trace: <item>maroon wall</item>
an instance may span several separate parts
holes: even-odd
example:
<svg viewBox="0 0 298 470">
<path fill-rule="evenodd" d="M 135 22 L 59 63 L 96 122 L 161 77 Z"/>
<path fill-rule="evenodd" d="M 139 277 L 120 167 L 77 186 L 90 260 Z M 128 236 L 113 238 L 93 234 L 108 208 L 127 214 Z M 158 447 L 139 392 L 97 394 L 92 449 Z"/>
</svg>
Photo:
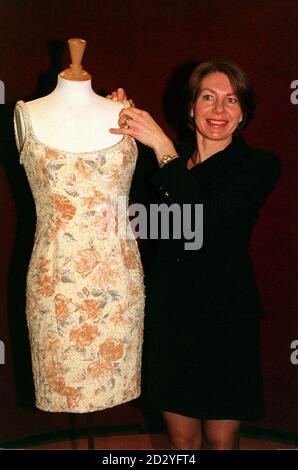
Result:
<svg viewBox="0 0 298 470">
<path fill-rule="evenodd" d="M 92 74 L 94 90 L 100 93 L 123 85 L 141 108 L 149 109 L 173 138 L 175 134 L 166 117 L 170 113 L 161 105 L 174 103 L 173 89 L 193 61 L 215 57 L 228 57 L 244 68 L 253 81 L 258 96 L 258 106 L 255 118 L 245 135 L 247 141 L 253 145 L 266 148 L 277 154 L 282 161 L 283 172 L 278 186 L 268 200 L 254 234 L 252 248 L 257 276 L 268 315 L 263 324 L 262 345 L 268 417 L 255 425 L 263 428 L 298 433 L 298 366 L 290 362 L 290 343 L 298 339 L 297 316 L 297 299 L 295 295 L 296 264 L 294 207 L 297 200 L 296 149 L 298 126 L 298 105 L 290 100 L 292 82 L 298 79 L 297 59 L 298 55 L 297 27 L 298 23 L 298 4 L 296 0 L 264 1 L 229 0 L 224 2 L 217 0 L 68 0 L 30 0 L 24 1 L 2 0 L 0 7 L 0 78 L 6 85 L 6 104 L 0 106 L 0 152 L 2 165 L 0 170 L 1 224 L 0 274 L 1 278 L 0 319 L 0 339 L 5 343 L 6 365 L 0 365 L 0 442 L 68 427 L 68 416 L 35 411 L 32 405 L 32 381 L 24 313 L 24 277 L 32 242 L 34 227 L 33 207 L 23 170 L 19 165 L 12 132 L 12 109 L 17 98 L 27 100 L 50 92 L 55 85 L 57 73 L 68 65 L 68 54 L 61 49 L 61 44 L 71 37 L 84 37 L 88 43 L 84 59 L 85 68 Z M 139 423 L 142 418 L 133 404 L 97 414 L 97 424 Z"/>
</svg>

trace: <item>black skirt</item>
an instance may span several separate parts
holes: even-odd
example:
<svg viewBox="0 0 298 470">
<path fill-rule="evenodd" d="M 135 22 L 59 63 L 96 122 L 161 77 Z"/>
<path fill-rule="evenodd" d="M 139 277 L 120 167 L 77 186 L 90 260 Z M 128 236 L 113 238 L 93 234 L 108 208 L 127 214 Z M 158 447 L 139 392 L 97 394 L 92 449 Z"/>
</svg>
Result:
<svg viewBox="0 0 298 470">
<path fill-rule="evenodd" d="M 156 307 L 152 316 L 149 302 L 146 315 L 143 363 L 143 397 L 149 406 L 162 411 L 167 411 L 199 419 L 218 419 L 255 420 L 265 417 L 265 411 L 259 347 L 260 319 L 254 319 L 240 322 L 236 321 L 218 324 L 200 324 L 190 321 L 187 312 L 181 312 L 180 316 L 172 315 L 165 305 L 160 304 L 159 315 L 156 315 Z"/>
</svg>

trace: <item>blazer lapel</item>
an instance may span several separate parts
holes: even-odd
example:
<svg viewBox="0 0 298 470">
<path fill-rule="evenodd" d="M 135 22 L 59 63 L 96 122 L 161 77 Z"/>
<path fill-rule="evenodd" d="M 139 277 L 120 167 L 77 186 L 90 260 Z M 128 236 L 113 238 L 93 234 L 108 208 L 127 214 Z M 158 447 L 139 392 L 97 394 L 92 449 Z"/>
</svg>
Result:
<svg viewBox="0 0 298 470">
<path fill-rule="evenodd" d="M 223 150 L 213 155 L 201 163 L 195 166 L 190 170 L 195 177 L 199 179 L 201 184 L 205 187 L 212 187 L 220 185 L 237 167 L 244 160 L 247 155 L 248 147 L 244 141 L 239 137 L 235 137 L 231 143 Z M 177 144 L 177 150 L 185 161 L 185 165 L 192 154 L 196 145 L 193 144 L 186 144 L 179 146 Z"/>
</svg>

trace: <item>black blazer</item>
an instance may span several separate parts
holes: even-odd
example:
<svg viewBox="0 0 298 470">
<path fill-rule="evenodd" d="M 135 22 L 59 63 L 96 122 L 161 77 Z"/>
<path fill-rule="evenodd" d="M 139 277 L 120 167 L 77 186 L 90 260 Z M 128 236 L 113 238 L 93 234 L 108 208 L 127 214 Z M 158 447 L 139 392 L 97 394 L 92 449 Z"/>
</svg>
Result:
<svg viewBox="0 0 298 470">
<path fill-rule="evenodd" d="M 154 250 L 148 248 L 148 241 L 140 243 L 145 269 L 145 284 L 147 288 L 147 308 L 157 310 L 165 307 L 191 315 L 197 321 L 213 321 L 219 322 L 263 316 L 264 311 L 255 280 L 252 262 L 248 251 L 251 232 L 258 218 L 260 209 L 276 184 L 280 173 L 280 162 L 276 157 L 268 152 L 250 147 L 240 137 L 236 137 L 229 146 L 189 170 L 185 167 L 194 147 L 190 144 L 177 144 L 176 149 L 180 156 L 159 170 L 155 157 L 140 157 L 132 183 L 131 198 L 134 202 L 153 203 L 203 204 L 203 245 L 199 250 L 185 251 L 185 240 L 158 240 Z"/>
</svg>

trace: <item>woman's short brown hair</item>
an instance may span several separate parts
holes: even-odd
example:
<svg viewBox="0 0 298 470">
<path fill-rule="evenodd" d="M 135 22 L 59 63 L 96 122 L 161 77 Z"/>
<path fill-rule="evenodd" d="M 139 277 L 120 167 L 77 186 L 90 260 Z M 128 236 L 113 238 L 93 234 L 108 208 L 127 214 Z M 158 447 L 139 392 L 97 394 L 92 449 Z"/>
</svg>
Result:
<svg viewBox="0 0 298 470">
<path fill-rule="evenodd" d="M 188 125 L 193 131 L 195 127 L 193 120 L 190 116 L 191 112 L 200 92 L 201 83 L 204 78 L 211 73 L 218 72 L 224 73 L 229 79 L 233 89 L 239 101 L 243 116 L 242 121 L 238 124 L 237 131 L 246 128 L 252 116 L 255 105 L 254 93 L 249 80 L 245 72 L 241 70 L 239 66 L 229 60 L 223 59 L 218 59 L 201 63 L 196 67 L 189 78 L 188 89 L 187 111 L 188 117 Z"/>
</svg>

